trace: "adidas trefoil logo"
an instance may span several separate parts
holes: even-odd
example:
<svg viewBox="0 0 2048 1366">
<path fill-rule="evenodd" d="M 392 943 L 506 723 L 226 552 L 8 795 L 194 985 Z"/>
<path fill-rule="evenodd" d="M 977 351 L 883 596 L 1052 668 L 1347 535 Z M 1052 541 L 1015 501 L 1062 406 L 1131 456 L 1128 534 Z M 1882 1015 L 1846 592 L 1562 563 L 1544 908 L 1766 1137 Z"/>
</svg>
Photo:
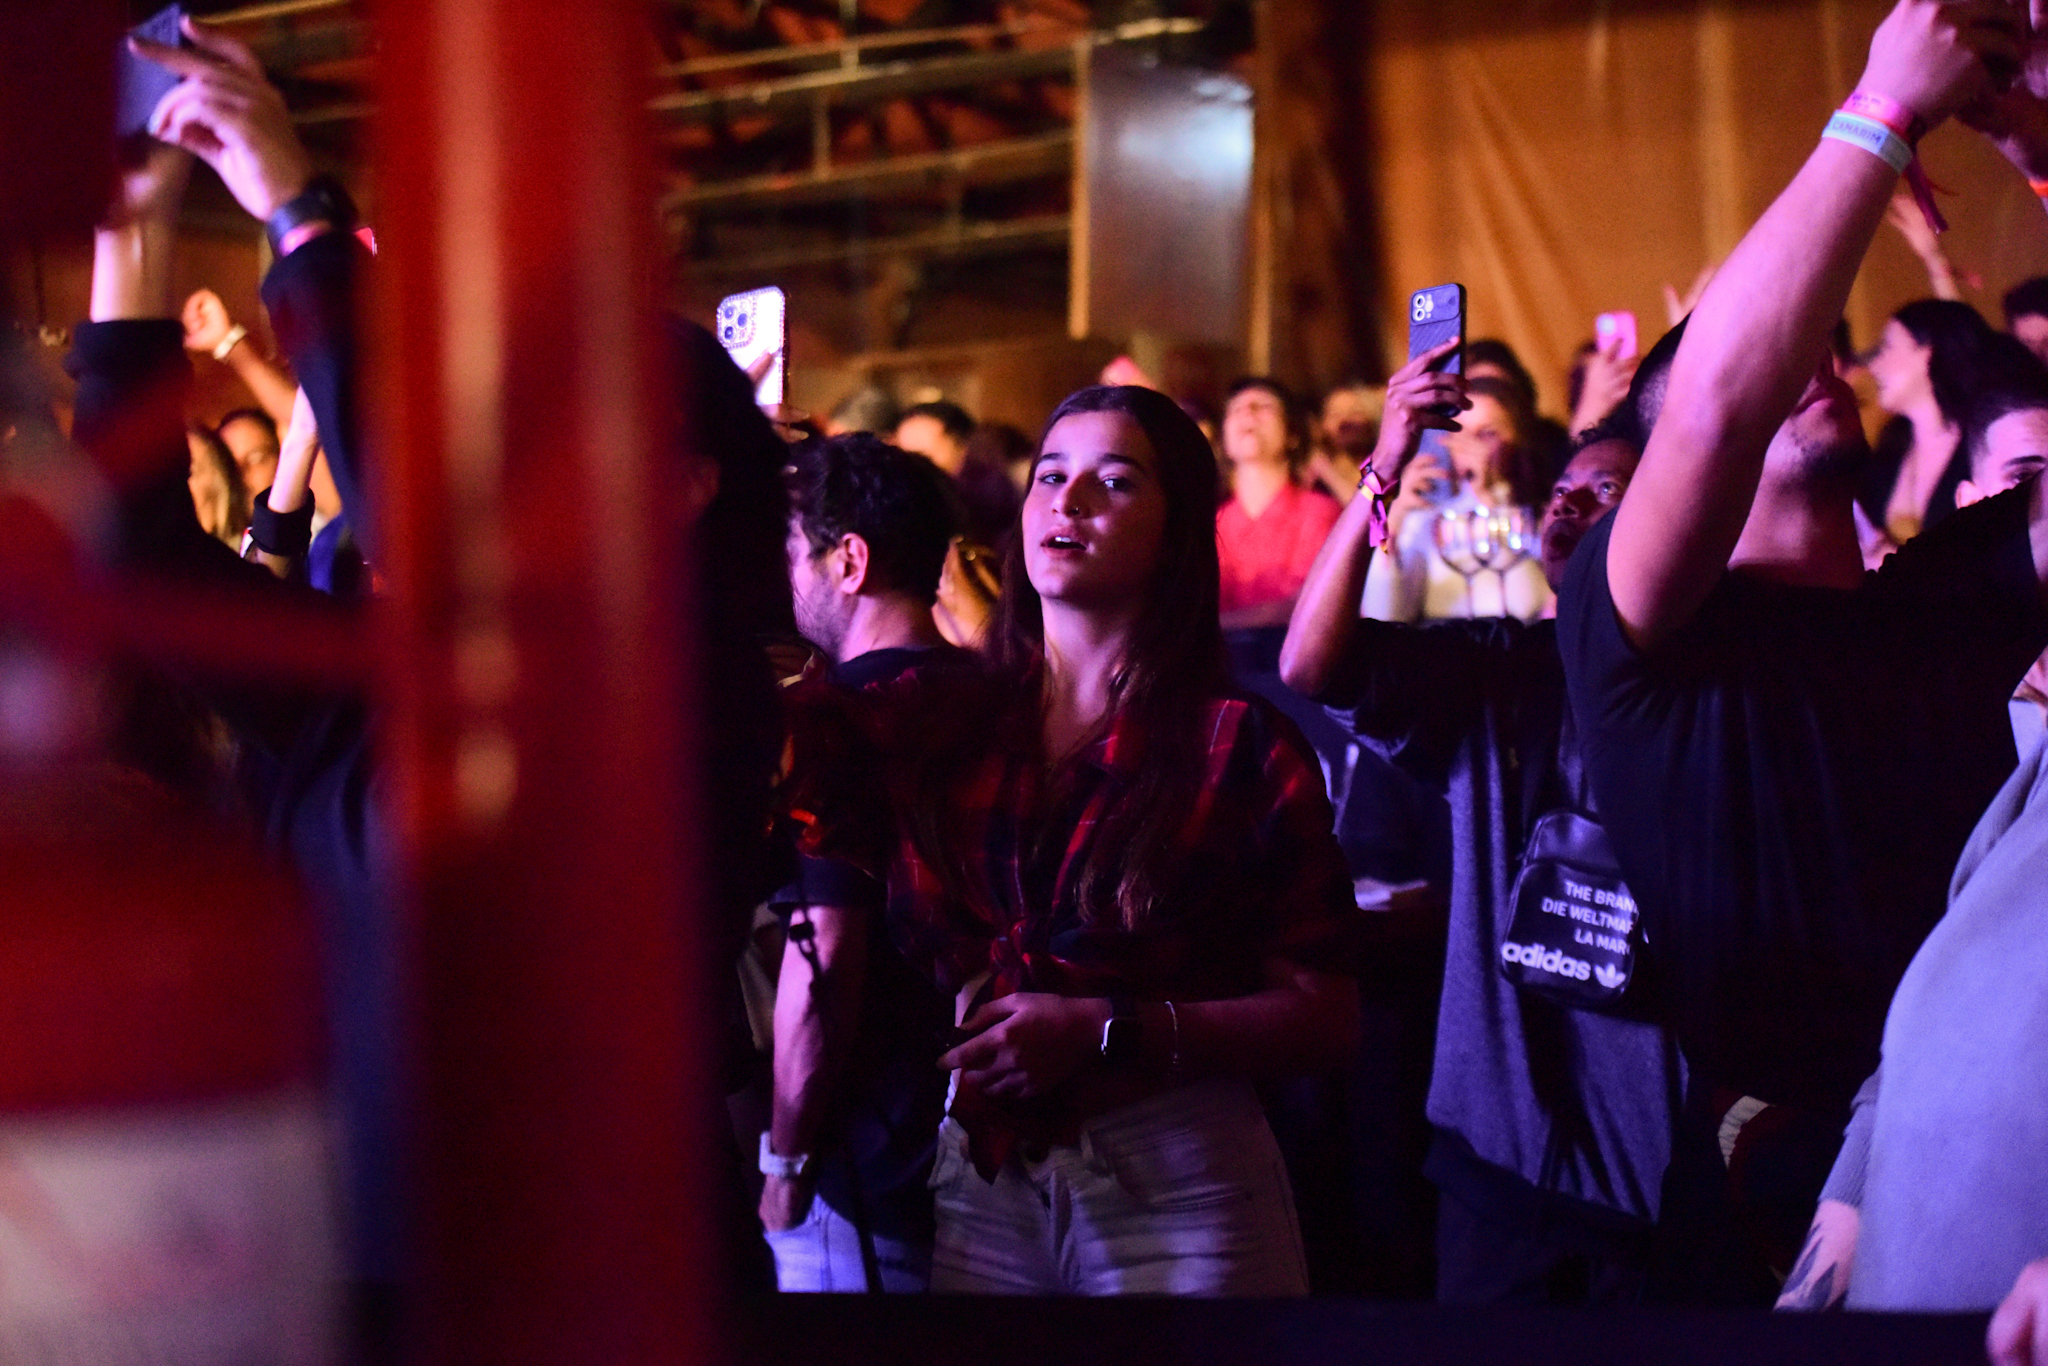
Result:
<svg viewBox="0 0 2048 1366">
<path fill-rule="evenodd" d="M 1594 969 L 1594 976 L 1599 985 L 1608 990 L 1616 990 L 1627 980 L 1626 975 L 1619 969 L 1610 964 L 1601 964 Z"/>
</svg>

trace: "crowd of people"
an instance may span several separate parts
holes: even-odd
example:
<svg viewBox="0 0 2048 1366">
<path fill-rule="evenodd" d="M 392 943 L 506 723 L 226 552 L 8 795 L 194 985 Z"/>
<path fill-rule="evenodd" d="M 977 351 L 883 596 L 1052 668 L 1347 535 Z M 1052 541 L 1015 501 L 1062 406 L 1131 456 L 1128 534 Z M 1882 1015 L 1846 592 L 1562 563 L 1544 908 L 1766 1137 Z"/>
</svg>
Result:
<svg viewBox="0 0 2048 1366">
<path fill-rule="evenodd" d="M 2048 1046 L 2048 760 L 2041 740 L 2048 703 L 2048 279 L 2010 292 L 2003 333 L 1953 297 L 1899 307 L 1865 358 L 1839 342 L 1849 291 L 1920 135 L 1954 117 L 1976 129 L 2048 196 L 2048 33 L 1996 0 L 1901 0 L 1875 33 L 1861 80 L 1792 181 L 1641 361 L 1607 337 L 1581 351 L 1564 423 L 1542 416 L 1530 373 L 1502 342 L 1449 343 L 1410 359 L 1379 388 L 1343 383 L 1314 411 L 1271 376 L 1236 383 L 1215 420 L 1144 383 L 1102 383 L 1067 396 L 1033 437 L 866 389 L 791 440 L 703 328 L 672 322 L 672 381 L 697 396 L 673 440 L 718 471 L 690 519 L 703 589 L 701 668 L 722 719 L 707 764 L 720 857 L 707 907 L 732 958 L 728 1082 L 743 1170 L 732 1270 L 789 1291 L 1298 1295 L 1326 1282 L 1302 1238 L 1305 1160 L 1274 1114 L 1288 1078 L 1349 1076 L 1376 1049 L 1372 966 L 1391 883 L 1420 887 L 1442 947 L 1425 1110 L 1438 1300 L 1989 1310 L 1997 1361 L 2048 1360 L 2048 1104 L 2035 1070 Z M 376 591 L 375 480 L 363 438 L 355 299 L 370 265 L 345 189 L 313 168 L 249 50 L 188 20 L 189 49 L 138 48 L 178 76 L 95 244 L 91 320 L 76 331 L 74 442 L 114 489 L 118 556 L 130 569 L 352 609 Z M 402 1239 L 390 863 L 365 700 L 177 678 L 237 742 L 239 799 L 332 910 L 335 1085 L 348 1119 L 354 1277 L 392 1280 Z M 195 155 L 271 234 L 264 302 L 284 356 L 272 362 L 211 291 L 174 299 L 165 262 Z M 1434 813 L 1446 850 L 1395 872 L 1359 832 L 1398 807 Z M 201 428 L 179 415 L 194 364 L 231 366 L 257 401 Z M 1445 528 L 1483 524 L 1508 553 L 1477 562 Z M 1862 368 L 1887 419 L 1873 448 L 1851 378 Z M 36 415 L 10 382 L 10 434 Z"/>
</svg>

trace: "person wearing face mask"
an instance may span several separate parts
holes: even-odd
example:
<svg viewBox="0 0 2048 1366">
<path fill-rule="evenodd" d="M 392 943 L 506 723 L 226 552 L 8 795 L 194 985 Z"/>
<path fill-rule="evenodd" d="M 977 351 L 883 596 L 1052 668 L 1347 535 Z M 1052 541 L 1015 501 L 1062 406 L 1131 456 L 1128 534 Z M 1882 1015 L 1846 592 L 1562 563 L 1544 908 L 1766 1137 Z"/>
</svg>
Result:
<svg viewBox="0 0 2048 1366">
<path fill-rule="evenodd" d="M 839 706 L 872 756 L 865 773 L 882 775 L 890 800 L 803 790 L 810 726 L 799 724 L 794 807 L 811 814 L 806 852 L 846 857 L 883 875 L 894 940 L 956 1001 L 960 1037 L 935 1062 L 955 1075 L 932 1175 L 937 1230 L 930 1288 L 954 1293 L 1300 1295 L 1307 1271 L 1286 1171 L 1252 1081 L 1339 1066 L 1357 1045 L 1356 909 L 1317 764 L 1298 731 L 1270 706 L 1230 687 L 1218 620 L 1212 453 L 1194 422 L 1156 390 L 1103 386 L 1074 393 L 1055 410 L 1037 450 L 985 671 L 912 674 L 855 695 L 791 701 Z"/>
<path fill-rule="evenodd" d="M 1538 846 L 1538 824 L 1560 812 L 1592 818 L 1565 692 L 1554 622 L 1497 617 L 1410 625 L 1359 618 L 1360 591 L 1388 562 L 1374 555 L 1375 499 L 1361 492 L 1332 532 L 1303 589 L 1281 657 L 1281 676 L 1410 776 L 1449 798 L 1454 856 L 1444 982 L 1428 1106 L 1435 1137 L 1425 1170 L 1439 1188 L 1438 1297 L 1443 1304 L 1629 1302 L 1643 1294 L 1683 1079 L 1675 1041 L 1661 1026 L 1591 999 L 1568 1003 L 1503 973 L 1503 955 L 1524 959 L 1517 878 Z M 1636 411 L 1630 409 L 1583 435 L 1544 507 L 1541 536 L 1541 572 L 1555 585 L 1585 532 L 1620 501 L 1640 453 Z M 1391 379 L 1382 434 L 1368 468 L 1386 489 L 1395 486 L 1428 427 L 1439 426 L 1472 382 L 1428 369 L 1426 354 Z"/>
<path fill-rule="evenodd" d="M 1533 510 L 1545 500 L 1536 479 L 1530 438 L 1533 420 L 1514 386 L 1499 377 L 1484 375 L 1465 380 L 1462 410 L 1443 438 L 1448 463 L 1425 454 L 1405 464 L 1398 495 L 1389 506 L 1388 571 L 1366 579 L 1365 615 L 1398 623 L 1459 617 L 1513 617 L 1528 621 L 1544 615 L 1554 599 L 1535 558 L 1519 558 L 1501 570 L 1469 564 L 1456 567 L 1440 547 L 1439 525 L 1448 515 L 1467 518 L 1486 510 Z"/>
</svg>

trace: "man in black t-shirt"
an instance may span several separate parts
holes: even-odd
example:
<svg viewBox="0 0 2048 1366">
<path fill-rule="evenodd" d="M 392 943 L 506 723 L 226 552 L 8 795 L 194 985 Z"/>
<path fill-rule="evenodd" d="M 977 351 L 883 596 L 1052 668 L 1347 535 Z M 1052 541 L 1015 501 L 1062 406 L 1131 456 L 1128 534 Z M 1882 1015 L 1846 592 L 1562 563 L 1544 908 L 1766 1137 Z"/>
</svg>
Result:
<svg viewBox="0 0 2048 1366">
<path fill-rule="evenodd" d="M 932 1234 L 931 1198 L 926 1186 L 943 1102 L 943 1075 L 934 1065 L 951 1021 L 950 1005 L 896 952 L 883 926 L 881 885 L 837 860 L 804 858 L 798 879 L 772 900 L 791 925 L 776 991 L 773 1113 L 760 1153 L 764 1184 L 760 1211 L 783 1291 L 921 1291 L 928 1282 Z M 830 678 L 840 687 L 858 689 L 962 656 L 939 637 L 931 610 L 958 511 L 943 474 L 930 463 L 862 432 L 805 444 L 793 450 L 786 480 L 792 500 L 787 552 L 798 628 L 831 659 Z"/>
<path fill-rule="evenodd" d="M 1833 1117 L 1876 1064 L 1886 1004 L 1915 948 L 1942 912 L 1947 879 L 1972 825 L 2015 762 L 2004 701 L 2048 636 L 2039 580 L 2048 572 L 2048 517 L 2033 484 L 1969 508 L 1910 545 L 1865 579 L 1850 504 L 1867 453 L 1852 393 L 1833 371 L 1826 342 L 1898 178 L 1889 162 L 1832 131 L 1715 276 L 1677 343 L 1648 358 L 1638 384 L 1664 384 L 1665 404 L 1626 499 L 1586 540 L 1560 595 L 1559 643 L 1594 787 L 1670 997 L 1673 1019 L 1697 1078 L 1726 1093 L 1716 1104 L 1721 1154 L 1740 1175 L 1744 1121 L 1766 1102 Z M 2018 62 L 2018 23 L 2006 12 L 1966 15 L 1928 0 L 1903 0 L 1877 31 L 1858 92 L 1860 107 L 1907 111 L 1930 127 L 1990 88 L 1985 62 Z M 1788 1187 L 1824 1174 L 1829 1152 L 1806 1153 Z"/>
<path fill-rule="evenodd" d="M 1427 1111 L 1435 1136 L 1425 1170 L 1439 1189 L 1437 1297 L 1444 1304 L 1631 1302 L 1643 1293 L 1682 1081 L 1675 1042 L 1659 1025 L 1522 993 L 1502 975 L 1501 955 L 1514 921 L 1514 884 L 1537 821 L 1549 811 L 1586 808 L 1582 768 L 1565 719 L 1565 687 L 1553 623 L 1494 618 L 1411 625 L 1359 619 L 1359 598 L 1373 558 L 1371 500 L 1361 496 L 1346 509 L 1318 556 L 1296 605 L 1282 657 L 1282 679 L 1328 706 L 1332 715 L 1416 781 L 1449 797 L 1453 858 L 1444 978 Z M 1639 454 L 1627 431 L 1595 428 L 1560 474 L 1543 515 L 1540 560 L 1554 587 L 1587 530 L 1620 500 Z M 1380 445 L 1370 458 L 1388 485 L 1409 461 L 1423 428 L 1445 422 L 1429 409 L 1463 389 L 1459 377 L 1431 372 L 1422 356 L 1390 378 Z"/>
</svg>

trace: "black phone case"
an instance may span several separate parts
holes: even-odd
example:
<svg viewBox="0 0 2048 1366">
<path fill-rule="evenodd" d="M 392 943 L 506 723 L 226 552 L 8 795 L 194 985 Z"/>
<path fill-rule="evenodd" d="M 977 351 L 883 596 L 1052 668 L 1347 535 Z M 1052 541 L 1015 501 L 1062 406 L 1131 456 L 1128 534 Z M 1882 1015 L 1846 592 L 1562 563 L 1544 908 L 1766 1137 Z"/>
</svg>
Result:
<svg viewBox="0 0 2048 1366">
<path fill-rule="evenodd" d="M 1457 339 L 1462 345 L 1436 369 L 1451 373 L 1462 373 L 1465 293 L 1462 285 L 1451 283 L 1417 291 L 1411 297 L 1409 305 L 1410 323 L 1408 357 L 1412 359 L 1450 340 Z M 1423 433 L 1417 452 L 1442 460 L 1447 458 L 1443 431 L 1432 429 Z M 1445 412 L 1445 416 L 1456 417 L 1455 412 Z"/>
<path fill-rule="evenodd" d="M 121 141 L 128 142 L 144 137 L 151 114 L 165 93 L 178 84 L 181 78 L 130 51 L 124 43 L 118 51 L 116 134 Z M 172 4 L 130 30 L 131 35 L 166 46 L 181 47 L 188 46 L 180 27 L 185 12 L 182 4 Z"/>
</svg>

